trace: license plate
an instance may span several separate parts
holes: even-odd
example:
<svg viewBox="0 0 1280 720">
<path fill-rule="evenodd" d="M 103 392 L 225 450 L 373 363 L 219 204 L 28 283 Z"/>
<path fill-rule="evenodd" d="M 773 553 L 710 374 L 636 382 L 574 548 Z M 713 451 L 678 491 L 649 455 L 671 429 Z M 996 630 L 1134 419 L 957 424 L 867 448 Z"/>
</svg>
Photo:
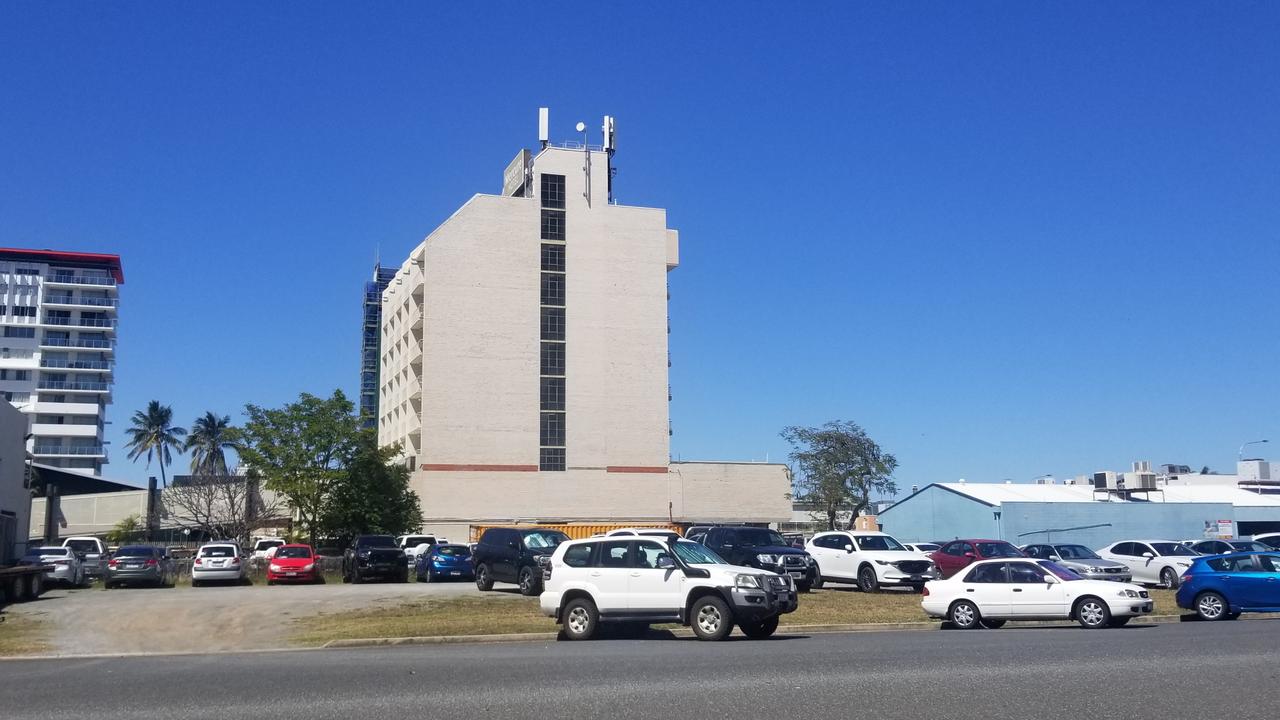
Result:
<svg viewBox="0 0 1280 720">
<path fill-rule="evenodd" d="M 142 567 L 142 565 L 138 564 L 124 564 L 123 567 L 127 569 L 137 569 Z"/>
<path fill-rule="evenodd" d="M 451 571 L 449 574 L 452 576 L 460 576 L 462 572 L 458 571 Z"/>
<path fill-rule="evenodd" d="M 800 572 L 789 572 L 788 574 L 795 579 L 800 579 L 804 577 L 804 574 Z"/>
<path fill-rule="evenodd" d="M 285 574 L 289 577 L 296 577 L 298 573 L 296 572 L 288 572 Z"/>
</svg>

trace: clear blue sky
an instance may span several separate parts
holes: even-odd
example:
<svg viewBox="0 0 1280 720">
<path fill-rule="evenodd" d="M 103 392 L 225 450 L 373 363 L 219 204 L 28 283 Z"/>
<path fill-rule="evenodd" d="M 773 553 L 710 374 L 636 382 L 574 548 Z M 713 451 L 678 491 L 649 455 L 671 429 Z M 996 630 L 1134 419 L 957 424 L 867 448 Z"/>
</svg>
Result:
<svg viewBox="0 0 1280 720">
<path fill-rule="evenodd" d="M 1142 459 L 1230 469 L 1239 443 L 1265 436 L 1280 448 L 1280 10 L 1275 3 L 768 3 L 711 9 L 671 3 L 649 13 L 597 2 L 567 8 L 509 3 L 464 13 L 447 4 L 173 4 L 8 2 L 0 6 L 0 245 L 120 253 L 126 273 L 108 476 L 141 483 L 149 472 L 126 459 L 122 432 L 131 413 L 153 398 L 171 404 L 183 425 L 207 409 L 240 417 L 244 402 L 280 405 L 303 391 L 356 393 L 361 289 L 376 252 L 393 265 L 474 192 L 497 192 L 503 168 L 518 149 L 536 144 L 536 107 L 551 106 L 553 137 L 571 138 L 573 122 L 618 117 L 617 194 L 622 203 L 665 207 L 682 240 L 682 266 L 671 275 L 673 454 L 685 459 L 782 459 L 782 426 L 854 419 L 900 459 L 900 485 L 1074 474 Z"/>
</svg>

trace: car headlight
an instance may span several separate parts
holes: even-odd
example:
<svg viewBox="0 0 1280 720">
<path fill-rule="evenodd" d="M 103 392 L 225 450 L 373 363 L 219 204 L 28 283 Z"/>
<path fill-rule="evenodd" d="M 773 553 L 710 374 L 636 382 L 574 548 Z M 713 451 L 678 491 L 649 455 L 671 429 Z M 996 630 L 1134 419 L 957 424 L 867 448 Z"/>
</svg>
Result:
<svg viewBox="0 0 1280 720">
<path fill-rule="evenodd" d="M 771 554 L 765 554 L 763 553 L 756 556 L 757 561 L 763 564 L 777 564 L 778 560 L 778 556 Z"/>
<path fill-rule="evenodd" d="M 877 560 L 876 558 L 875 563 L 882 566 L 888 566 L 893 564 L 891 562 L 878 559 Z"/>
<path fill-rule="evenodd" d="M 309 572 L 315 569 L 315 563 L 309 563 L 302 568 L 302 572 Z"/>
<path fill-rule="evenodd" d="M 1137 591 L 1130 589 L 1124 589 L 1117 594 L 1121 597 L 1135 598 L 1139 597 L 1139 593 Z"/>
<path fill-rule="evenodd" d="M 1189 567 L 1190 563 L 1189 562 L 1177 561 L 1176 564 L 1181 566 L 1184 567 Z"/>
<path fill-rule="evenodd" d="M 1099 567 L 1088 567 L 1086 571 L 1095 574 L 1104 572 L 1104 569 Z"/>
<path fill-rule="evenodd" d="M 757 575 L 745 574 L 737 574 L 735 580 L 735 586 L 739 588 L 754 589 L 763 589 L 763 581 L 761 577 Z"/>
<path fill-rule="evenodd" d="M 278 564 L 272 563 L 269 567 L 270 571 L 275 572 L 279 572 L 283 569 Z"/>
</svg>

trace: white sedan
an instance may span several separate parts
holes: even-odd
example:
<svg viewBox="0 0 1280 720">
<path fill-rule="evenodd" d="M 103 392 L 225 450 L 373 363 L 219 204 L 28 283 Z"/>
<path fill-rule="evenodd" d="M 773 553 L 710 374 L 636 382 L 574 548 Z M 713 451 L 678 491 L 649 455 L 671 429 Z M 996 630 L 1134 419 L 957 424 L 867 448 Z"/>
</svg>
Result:
<svg viewBox="0 0 1280 720">
<path fill-rule="evenodd" d="M 1098 550 L 1097 554 L 1102 558 L 1123 564 L 1130 568 L 1134 583 L 1155 585 L 1171 589 L 1178 589 L 1182 574 L 1186 572 L 1199 553 L 1178 542 L 1163 540 L 1119 541 Z"/>
<path fill-rule="evenodd" d="M 981 626 L 996 629 L 1009 620 L 1073 619 L 1086 628 L 1118 627 L 1126 624 L 1132 617 L 1152 613 L 1153 604 L 1148 592 L 1137 586 L 1109 581 L 1086 580 L 1061 565 L 1045 560 L 994 559 L 974 563 L 948 579 L 928 582 L 923 589 L 922 608 L 928 616 L 943 619 L 958 629 L 969 629 Z"/>
</svg>

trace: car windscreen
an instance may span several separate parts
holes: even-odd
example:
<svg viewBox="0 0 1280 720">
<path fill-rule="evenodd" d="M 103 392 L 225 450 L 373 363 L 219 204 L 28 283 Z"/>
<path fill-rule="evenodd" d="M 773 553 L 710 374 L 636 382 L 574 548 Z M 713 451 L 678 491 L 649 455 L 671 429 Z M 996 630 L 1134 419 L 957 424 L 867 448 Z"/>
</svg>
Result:
<svg viewBox="0 0 1280 720">
<path fill-rule="evenodd" d="M 686 541 L 672 543 L 671 547 L 676 555 L 684 562 L 691 565 L 706 564 L 727 564 L 724 560 L 708 548 L 700 544 Z"/>
<path fill-rule="evenodd" d="M 1060 558 L 1067 560 L 1100 559 L 1098 555 L 1090 549 L 1082 545 L 1060 545 L 1055 547 L 1056 553 Z"/>
<path fill-rule="evenodd" d="M 232 557 L 238 555 L 236 547 L 227 545 L 221 545 L 217 546 L 207 546 L 200 549 L 200 557 Z"/>
<path fill-rule="evenodd" d="M 259 541 L 255 546 L 255 551 L 264 551 L 274 547 L 279 547 L 285 544 L 284 541 L 274 540 L 276 541 Z"/>
<path fill-rule="evenodd" d="M 308 558 L 312 557 L 312 551 L 306 547 L 282 547 L 276 552 L 275 559 L 304 558 Z"/>
<path fill-rule="evenodd" d="M 985 558 L 1017 557 L 1021 557 L 1024 555 L 1010 544 L 1005 542 L 980 542 L 974 543 L 980 555 Z"/>
<path fill-rule="evenodd" d="M 469 547 L 462 545 L 444 545 L 433 548 L 433 552 L 437 555 L 455 557 L 470 557 L 471 553 Z"/>
<path fill-rule="evenodd" d="M 72 551 L 68 548 L 48 546 L 31 549 L 27 553 L 28 556 L 52 557 L 65 557 Z"/>
<path fill-rule="evenodd" d="M 151 557 L 156 554 L 155 549 L 148 546 L 126 546 L 121 548 L 114 554 L 118 557 Z"/>
<path fill-rule="evenodd" d="M 735 535 L 740 545 L 747 547 L 784 547 L 788 544 L 777 531 L 761 528 L 753 529 L 739 529 L 735 531 Z"/>
<path fill-rule="evenodd" d="M 78 553 L 94 553 L 100 551 L 96 542 L 91 540 L 68 540 L 65 545 Z"/>
<path fill-rule="evenodd" d="M 1228 541 L 1228 544 L 1237 551 L 1242 552 L 1270 552 L 1271 548 L 1259 542 L 1253 541 Z"/>
<path fill-rule="evenodd" d="M 433 537 L 427 536 L 409 536 L 405 538 L 404 546 L 412 548 L 422 544 L 433 544 L 437 540 Z"/>
<path fill-rule="evenodd" d="M 1083 578 L 1073 571 L 1063 566 L 1051 561 L 1040 561 L 1036 563 L 1060 579 L 1066 581 L 1082 580 Z"/>
<path fill-rule="evenodd" d="M 890 536 L 872 535 L 854 535 L 859 548 L 864 551 L 904 551 L 907 549 Z"/>
<path fill-rule="evenodd" d="M 388 536 L 377 535 L 373 536 L 362 536 L 357 539 L 356 543 L 356 547 L 397 547 L 393 536 Z"/>
<path fill-rule="evenodd" d="M 1188 556 L 1193 557 L 1199 555 L 1195 551 L 1185 546 L 1178 543 L 1162 542 L 1150 543 L 1157 554 L 1163 556 Z"/>
<path fill-rule="evenodd" d="M 527 549 L 549 549 L 557 547 L 560 544 L 569 540 L 568 536 L 563 532 L 551 530 L 535 530 L 520 533 Z"/>
</svg>

